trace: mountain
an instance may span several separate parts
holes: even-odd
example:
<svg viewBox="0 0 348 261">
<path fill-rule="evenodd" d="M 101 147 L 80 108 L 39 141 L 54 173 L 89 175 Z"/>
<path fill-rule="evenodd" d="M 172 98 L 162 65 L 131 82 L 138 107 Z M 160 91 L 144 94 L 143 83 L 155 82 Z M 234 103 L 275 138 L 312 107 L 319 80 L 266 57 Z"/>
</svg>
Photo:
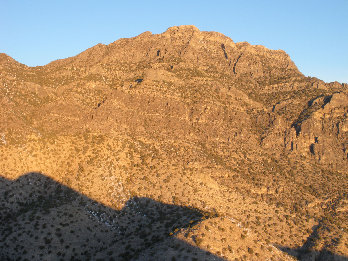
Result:
<svg viewBox="0 0 348 261">
<path fill-rule="evenodd" d="M 143 33 L 136 37 L 118 40 L 108 45 L 99 44 L 74 57 L 55 61 L 43 66 L 29 67 L 19 63 L 5 54 L 0 54 L 0 167 L 5 196 L 1 198 L 6 213 L 19 204 L 14 221 L 8 222 L 8 216 L 0 230 L 0 249 L 11 249 L 4 258 L 40 258 L 47 255 L 47 247 L 23 254 L 19 250 L 26 247 L 12 236 L 24 238 L 15 228 L 20 224 L 25 228 L 25 218 L 34 212 L 46 215 L 37 202 L 34 208 L 24 207 L 33 201 L 30 196 L 22 197 L 29 189 L 19 189 L 15 186 L 25 173 L 41 173 L 52 182 L 103 206 L 104 213 L 119 213 L 134 199 L 144 199 L 158 206 L 154 209 L 161 215 L 161 209 L 172 205 L 180 214 L 182 209 L 193 209 L 198 213 L 208 213 L 204 219 L 197 219 L 189 226 L 183 223 L 168 234 L 158 227 L 161 240 L 154 240 L 144 245 L 137 239 L 137 232 L 129 229 L 130 246 L 124 251 L 115 251 L 109 256 L 117 260 L 169 260 L 205 259 L 210 260 L 295 260 L 346 260 L 348 255 L 347 211 L 348 171 L 348 84 L 326 83 L 318 79 L 304 76 L 285 52 L 246 43 L 237 43 L 220 33 L 201 31 L 193 26 L 175 26 L 161 34 Z M 49 208 L 62 218 L 57 210 L 67 202 L 59 199 Z M 195 248 L 178 246 L 180 253 L 170 250 L 174 240 Z M 107 258 L 105 251 L 96 250 L 89 257 Z M 111 236 L 121 241 L 125 238 L 112 231 Z M 158 226 L 146 224 L 148 233 Z M 40 240 L 32 236 L 32 243 L 38 245 Z M 95 247 L 95 242 L 91 241 L 87 246 Z M 48 222 L 51 218 L 41 217 Z"/>
</svg>

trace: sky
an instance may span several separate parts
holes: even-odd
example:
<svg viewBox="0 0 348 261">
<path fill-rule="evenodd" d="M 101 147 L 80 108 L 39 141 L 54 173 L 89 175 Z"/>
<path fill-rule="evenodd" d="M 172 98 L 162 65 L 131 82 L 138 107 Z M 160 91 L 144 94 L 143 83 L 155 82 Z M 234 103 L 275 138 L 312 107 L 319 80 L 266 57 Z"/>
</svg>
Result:
<svg viewBox="0 0 348 261">
<path fill-rule="evenodd" d="M 171 26 L 188 24 L 197 26 L 201 31 L 218 31 L 229 37 L 236 42 L 246 41 L 250 43 L 263 45 L 270 49 L 281 49 L 287 52 L 298 67 L 301 72 L 308 76 L 316 77 L 327 82 L 336 81 L 348 83 L 348 0 L 245 0 L 213 1 L 197 0 L 155 1 L 69 0 L 0 0 L 0 52 L 8 54 L 16 60 L 29 66 L 44 65 L 54 60 L 73 56 L 99 43 L 108 44 L 120 38 L 132 37 L 149 30 L 153 33 L 161 33 Z"/>
</svg>

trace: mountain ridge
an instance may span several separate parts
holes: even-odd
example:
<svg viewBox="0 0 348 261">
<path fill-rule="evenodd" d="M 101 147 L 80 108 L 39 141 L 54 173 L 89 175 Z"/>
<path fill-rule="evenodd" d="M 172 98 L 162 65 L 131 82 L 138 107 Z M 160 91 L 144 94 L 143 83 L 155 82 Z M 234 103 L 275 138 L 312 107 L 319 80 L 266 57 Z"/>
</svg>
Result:
<svg viewBox="0 0 348 261">
<path fill-rule="evenodd" d="M 186 230 L 180 230 L 171 235 L 220 258 L 259 260 L 259 255 L 281 261 L 284 256 L 280 251 L 288 252 L 299 259 L 306 250 L 308 259 L 331 253 L 344 259 L 347 255 L 348 84 L 326 83 L 315 78 L 305 77 L 284 51 L 273 51 L 262 46 L 238 43 L 217 32 L 202 32 L 191 26 L 172 27 L 160 35 L 146 32 L 132 38 L 120 39 L 108 45 L 99 44 L 75 56 L 51 62 L 45 66 L 27 67 L 10 61 L 11 66 L 0 66 L 0 154 L 5 156 L 0 161 L 1 174 L 7 181 L 19 178 L 23 173 L 34 172 L 45 173 L 45 176 L 114 210 L 122 209 L 128 200 L 135 197 L 145 197 L 164 204 L 173 204 L 218 214 Z M 150 248 L 143 252 L 144 256 L 150 255 L 154 248 Z M 18 195 L 15 192 L 10 199 L 14 201 Z M 305 244 L 312 237 L 313 244 Z M 229 227 L 232 219 L 235 224 Z"/>
</svg>

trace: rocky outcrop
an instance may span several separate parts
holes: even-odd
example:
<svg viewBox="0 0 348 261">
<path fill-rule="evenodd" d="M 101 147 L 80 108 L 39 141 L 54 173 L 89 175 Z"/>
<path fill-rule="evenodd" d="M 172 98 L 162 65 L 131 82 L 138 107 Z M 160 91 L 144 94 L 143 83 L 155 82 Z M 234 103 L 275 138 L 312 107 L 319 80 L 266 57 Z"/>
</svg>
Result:
<svg viewBox="0 0 348 261">
<path fill-rule="evenodd" d="M 308 102 L 308 107 L 302 111 L 298 118 L 294 121 L 285 145 L 286 149 L 302 155 L 313 157 L 318 161 L 329 165 L 336 169 L 347 169 L 348 150 L 348 134 L 347 129 L 348 115 L 348 97 L 347 93 L 340 92 L 329 96 L 322 96 Z"/>
</svg>

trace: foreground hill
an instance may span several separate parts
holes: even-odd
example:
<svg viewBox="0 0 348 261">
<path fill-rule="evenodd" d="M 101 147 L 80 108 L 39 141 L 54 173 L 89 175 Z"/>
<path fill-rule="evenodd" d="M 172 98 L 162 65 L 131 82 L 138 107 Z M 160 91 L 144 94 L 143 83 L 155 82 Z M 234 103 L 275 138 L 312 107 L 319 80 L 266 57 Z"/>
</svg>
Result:
<svg viewBox="0 0 348 261">
<path fill-rule="evenodd" d="M 4 256 L 15 259 L 24 256 L 13 237 L 22 237 L 15 228 L 20 224 L 33 226 L 23 221 L 33 212 L 38 213 L 38 226 L 42 225 L 40 220 L 49 220 L 39 203 L 35 203 L 33 208 L 20 207 L 14 213 L 11 209 L 33 203 L 32 196 L 22 197 L 22 190 L 15 185 L 24 173 L 41 172 L 51 181 L 49 187 L 61 186 L 84 199 L 101 205 L 109 219 L 120 222 L 109 213 L 121 213 L 135 198 L 152 205 L 150 215 L 157 216 L 151 212 L 170 206 L 179 213 L 186 208 L 199 216 L 190 226 L 185 223 L 163 229 L 158 224 L 158 233 L 149 231 L 156 229 L 152 223 L 142 233 L 162 238 L 143 245 L 136 230 L 129 234 L 131 247 L 121 251 L 122 245 L 109 245 L 117 249 L 109 255 L 115 259 L 161 260 L 171 255 L 178 260 L 190 258 L 209 259 L 282 260 L 298 258 L 304 260 L 344 260 L 348 255 L 347 211 L 348 127 L 348 84 L 328 83 L 302 75 L 286 53 L 244 43 L 234 43 L 230 38 L 215 32 L 203 32 L 192 26 L 178 26 L 156 35 L 146 32 L 134 38 L 122 39 L 108 45 L 99 44 L 74 57 L 56 61 L 42 67 L 26 67 L 4 54 L 0 54 L 0 164 L 4 195 L 1 203 L 4 209 L 17 216 L 17 221 L 2 223 L 0 249 L 8 249 Z M 46 247 L 27 254 L 27 258 L 43 259 L 35 254 L 47 257 Z M 99 250 L 88 254 L 103 258 L 106 252 L 99 249 L 93 240 L 86 245 Z M 55 214 L 67 202 L 59 198 L 50 208 Z M 180 254 L 170 249 L 175 240 L 182 242 Z M 125 237 L 109 231 L 111 236 L 123 241 Z M 73 237 L 67 236 L 63 242 L 76 241 Z M 6 222 L 9 215 L 0 215 Z M 40 242 L 33 235 L 32 242 Z M 45 194 L 45 188 L 36 193 Z M 85 231 L 85 222 L 79 227 Z M 68 209 L 75 208 L 72 202 Z"/>
</svg>

